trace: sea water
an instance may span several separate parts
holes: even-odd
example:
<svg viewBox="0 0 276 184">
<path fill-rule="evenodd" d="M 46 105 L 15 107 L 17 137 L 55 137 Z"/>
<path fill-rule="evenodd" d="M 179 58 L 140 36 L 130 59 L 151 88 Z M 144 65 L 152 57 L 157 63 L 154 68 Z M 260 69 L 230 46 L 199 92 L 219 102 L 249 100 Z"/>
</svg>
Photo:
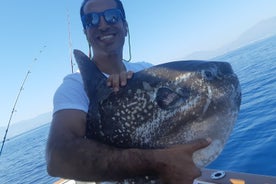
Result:
<svg viewBox="0 0 276 184">
<path fill-rule="evenodd" d="M 45 125 L 16 137 L 11 139 L 7 142 L 5 144 L 2 154 L 0 158 L 0 184 L 50 184 L 59 179 L 53 178 L 47 175 L 46 169 L 45 154 L 46 143 L 48 135 L 50 125 L 49 123 Z"/>
<path fill-rule="evenodd" d="M 224 149 L 219 157 L 207 167 L 214 169 L 235 171 L 276 176 L 276 36 L 269 38 L 241 48 L 214 59 L 214 60 L 227 61 L 231 63 L 240 80 L 242 91 L 242 101 L 240 113 L 237 122 L 231 135 Z M 4 150 L 0 158 L 0 184 L 49 184 L 59 179 L 47 176 L 45 158 L 45 147 L 49 130 L 49 123 L 40 128 L 30 131 L 8 141 L 5 145 Z"/>
<path fill-rule="evenodd" d="M 276 176 L 276 36 L 274 36 L 239 49 L 216 58 L 218 60 L 224 60 L 230 62 L 238 75 L 241 84 L 242 92 L 242 101 L 240 113 L 235 127 L 222 153 L 208 168 L 228 170 L 258 174 L 271 175 Z"/>
</svg>

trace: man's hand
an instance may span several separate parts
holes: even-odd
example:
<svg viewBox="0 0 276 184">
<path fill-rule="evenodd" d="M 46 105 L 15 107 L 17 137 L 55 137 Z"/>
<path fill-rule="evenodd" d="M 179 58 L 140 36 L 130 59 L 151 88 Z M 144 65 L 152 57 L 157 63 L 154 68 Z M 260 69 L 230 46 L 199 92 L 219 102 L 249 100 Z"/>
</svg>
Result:
<svg viewBox="0 0 276 184">
<path fill-rule="evenodd" d="M 206 147 L 210 144 L 211 140 L 207 139 L 200 139 L 187 144 L 173 146 L 167 149 L 161 150 L 154 154 L 155 159 L 157 168 L 156 168 L 159 172 L 159 176 L 165 184 L 192 184 L 195 178 L 199 177 L 201 174 L 200 169 L 196 167 L 193 161 L 192 157 L 194 152 L 198 150 Z"/>
<path fill-rule="evenodd" d="M 127 84 L 127 80 L 132 78 L 133 74 L 133 71 L 131 71 L 125 72 L 125 71 L 118 74 L 114 74 L 110 75 L 108 79 L 107 80 L 107 86 L 112 87 L 114 91 L 114 92 L 118 92 L 120 87 L 122 87 L 126 85 Z"/>
</svg>

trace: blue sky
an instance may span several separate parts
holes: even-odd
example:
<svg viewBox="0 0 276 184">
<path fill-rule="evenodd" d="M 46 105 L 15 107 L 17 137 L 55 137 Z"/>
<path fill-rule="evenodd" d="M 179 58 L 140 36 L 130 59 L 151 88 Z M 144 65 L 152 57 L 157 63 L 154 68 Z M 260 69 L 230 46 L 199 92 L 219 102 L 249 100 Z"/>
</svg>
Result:
<svg viewBox="0 0 276 184">
<path fill-rule="evenodd" d="M 72 1 L 60 0 L 56 1 L 12 0 L 3 0 L 0 7 L 0 16 L 1 32 L 0 36 L 1 72 L 0 109 L 1 113 L 0 120 L 0 126 L 6 126 L 17 95 L 27 71 L 31 72 L 25 84 L 16 108 L 16 112 L 13 117 L 12 123 L 32 118 L 38 115 L 52 110 L 52 96 L 65 75 L 71 72 L 70 59 L 70 51 L 68 41 L 68 32 L 67 11 L 70 16 L 70 26 L 72 46 L 87 52 L 87 44 L 84 36 L 79 18 L 79 9 L 81 1 L 76 0 Z M 132 55 L 132 62 L 144 60 L 156 64 L 182 58 L 195 51 L 210 50 L 216 49 L 235 40 L 241 34 L 259 21 L 276 16 L 276 0 L 173 0 L 169 1 L 155 0 L 123 0 L 131 33 Z M 125 58 L 128 59 L 127 44 L 125 50 Z"/>
</svg>

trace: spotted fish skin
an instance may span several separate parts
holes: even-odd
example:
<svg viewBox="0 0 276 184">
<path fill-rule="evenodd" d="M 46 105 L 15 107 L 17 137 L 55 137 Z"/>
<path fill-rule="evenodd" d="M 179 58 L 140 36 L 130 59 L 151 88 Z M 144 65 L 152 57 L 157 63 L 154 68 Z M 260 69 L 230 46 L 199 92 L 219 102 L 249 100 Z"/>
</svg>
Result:
<svg viewBox="0 0 276 184">
<path fill-rule="evenodd" d="M 115 93 L 111 88 L 107 87 L 106 82 L 107 79 L 92 61 L 85 55 L 81 51 L 75 50 L 74 54 L 80 70 L 86 92 L 90 101 L 89 109 L 87 117 L 87 123 L 86 134 L 87 138 L 96 140 L 114 146 L 124 148 L 142 148 L 146 149 L 161 148 L 176 144 L 182 144 L 196 139 L 209 137 L 213 140 L 210 146 L 194 153 L 193 157 L 194 161 L 198 167 L 203 167 L 215 159 L 223 148 L 232 130 L 238 114 L 241 102 L 241 90 L 238 78 L 233 71 L 231 65 L 226 62 L 216 62 L 192 60 L 193 61 L 178 61 L 161 64 L 149 68 L 135 73 L 126 86 L 121 88 L 119 92 Z"/>
</svg>

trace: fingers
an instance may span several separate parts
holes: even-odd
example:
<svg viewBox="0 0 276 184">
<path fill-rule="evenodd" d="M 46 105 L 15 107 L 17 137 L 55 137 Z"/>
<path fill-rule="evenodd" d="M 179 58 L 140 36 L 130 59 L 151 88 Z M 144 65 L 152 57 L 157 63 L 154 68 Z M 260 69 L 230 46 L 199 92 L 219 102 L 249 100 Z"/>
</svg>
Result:
<svg viewBox="0 0 276 184">
<path fill-rule="evenodd" d="M 210 144 L 212 140 L 209 138 L 205 139 L 200 139 L 193 141 L 189 143 L 188 142 L 188 146 L 190 146 L 191 151 L 194 152 L 198 150 L 206 147 Z"/>
<path fill-rule="evenodd" d="M 120 77 L 119 74 L 116 74 L 112 75 L 108 78 L 110 79 L 109 86 L 113 88 L 114 92 L 118 92 L 119 91 L 120 83 L 119 85 L 120 81 Z"/>
<path fill-rule="evenodd" d="M 132 78 L 133 74 L 133 72 L 131 71 L 127 71 L 129 72 L 123 72 L 120 74 L 120 78 L 119 81 L 120 79 L 120 84 L 121 86 L 125 86 L 127 84 L 127 80 Z"/>
<path fill-rule="evenodd" d="M 121 87 L 122 87 L 126 85 L 127 84 L 127 80 L 131 78 L 132 78 L 133 74 L 132 70 L 127 72 L 121 72 L 120 74 L 116 74 L 110 75 L 108 79 L 107 80 L 107 86 L 112 87 L 114 91 L 114 92 L 118 92 L 121 85 Z"/>
<path fill-rule="evenodd" d="M 127 72 L 124 72 L 120 73 L 119 77 L 120 75 L 119 81 L 120 79 L 120 84 L 121 86 L 125 86 L 127 83 Z"/>
</svg>

